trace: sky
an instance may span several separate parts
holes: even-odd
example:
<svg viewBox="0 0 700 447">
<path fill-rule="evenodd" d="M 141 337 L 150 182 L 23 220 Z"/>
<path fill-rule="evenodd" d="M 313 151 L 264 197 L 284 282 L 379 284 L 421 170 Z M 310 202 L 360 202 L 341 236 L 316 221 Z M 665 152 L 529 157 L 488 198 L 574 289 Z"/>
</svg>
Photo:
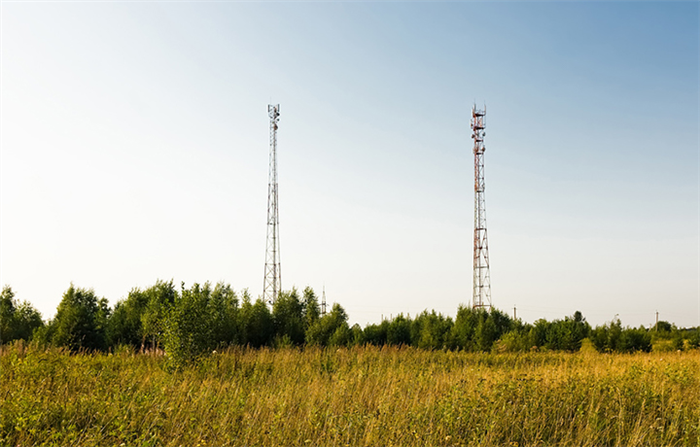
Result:
<svg viewBox="0 0 700 447">
<path fill-rule="evenodd" d="M 651 325 L 656 317 L 684 327 L 700 325 L 699 151 L 700 147 L 699 3 L 695 2 L 35 2 L 1 3 L 0 281 L 50 319 L 69 284 L 92 289 L 115 305 L 133 288 L 147 288 L 159 279 L 186 284 L 222 281 L 257 298 L 262 292 L 265 256 L 269 141 L 268 104 L 280 104 L 278 160 L 282 288 L 311 288 L 347 309 L 351 323 L 368 324 L 402 313 L 414 315 L 428 308 L 454 317 L 460 304 L 469 305 L 472 291 L 473 161 L 469 110 L 486 105 L 485 191 L 493 306 L 527 321 L 561 319 L 579 310 L 593 326 L 619 318 L 625 326 Z"/>
</svg>

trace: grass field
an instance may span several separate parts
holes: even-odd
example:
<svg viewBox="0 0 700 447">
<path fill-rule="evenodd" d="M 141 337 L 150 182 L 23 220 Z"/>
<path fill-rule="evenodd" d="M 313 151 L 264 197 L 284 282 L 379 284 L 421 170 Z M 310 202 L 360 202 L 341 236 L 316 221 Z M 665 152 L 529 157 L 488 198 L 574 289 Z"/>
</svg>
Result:
<svg viewBox="0 0 700 447">
<path fill-rule="evenodd" d="M 479 354 L 390 348 L 252 350 L 238 349 L 214 355 L 183 371 L 167 372 L 163 357 L 128 353 L 71 355 L 59 350 L 42 350 L 15 345 L 0 354 L 0 445 L 314 445 L 503 445 L 652 446 L 700 445 L 700 357 L 699 352 L 621 355 L 578 353 Z"/>
</svg>

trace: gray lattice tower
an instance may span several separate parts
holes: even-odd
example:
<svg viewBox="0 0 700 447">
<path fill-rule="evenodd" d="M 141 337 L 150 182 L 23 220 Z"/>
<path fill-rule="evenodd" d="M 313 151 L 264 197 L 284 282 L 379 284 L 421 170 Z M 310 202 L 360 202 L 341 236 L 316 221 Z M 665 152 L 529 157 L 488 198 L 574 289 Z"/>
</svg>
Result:
<svg viewBox="0 0 700 447">
<path fill-rule="evenodd" d="M 270 120 L 270 144 L 269 167 L 268 198 L 267 223 L 267 236 L 265 266 L 265 272 L 263 292 L 263 299 L 270 304 L 273 304 L 277 298 L 281 289 L 281 277 L 279 231 L 278 190 L 277 169 L 277 134 L 280 105 L 268 105 L 268 112 Z"/>
<path fill-rule="evenodd" d="M 473 308 L 491 308 L 491 291 L 489 265 L 488 244 L 486 222 L 485 206 L 484 155 L 485 150 L 484 141 L 485 134 L 484 117 L 487 110 L 478 110 L 475 105 L 472 109 L 471 127 L 473 131 L 472 136 L 474 143 L 474 189 L 475 193 L 474 226 L 473 271 L 473 293 L 472 304 Z"/>
</svg>

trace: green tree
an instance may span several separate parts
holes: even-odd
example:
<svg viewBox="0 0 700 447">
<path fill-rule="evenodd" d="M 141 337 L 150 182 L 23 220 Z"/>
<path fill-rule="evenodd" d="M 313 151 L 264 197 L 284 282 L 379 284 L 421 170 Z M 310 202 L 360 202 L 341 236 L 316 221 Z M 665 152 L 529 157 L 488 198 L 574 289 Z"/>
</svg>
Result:
<svg viewBox="0 0 700 447">
<path fill-rule="evenodd" d="M 377 346 L 381 346 L 387 344 L 388 335 L 388 331 L 390 324 L 391 324 L 389 320 L 384 320 L 379 324 L 369 324 L 364 328 L 363 333 L 363 342 L 369 344 Z"/>
<path fill-rule="evenodd" d="M 495 344 L 493 349 L 497 352 L 527 352 L 534 346 L 536 346 L 531 336 L 530 327 L 523 327 L 521 328 L 517 328 L 503 334 Z"/>
<path fill-rule="evenodd" d="M 154 285 L 144 290 L 137 288 L 131 290 L 126 299 L 120 301 L 115 305 L 107 326 L 107 336 L 110 346 L 129 345 L 137 349 L 148 347 L 155 349 L 162 346 L 166 320 L 170 308 L 175 301 L 178 295 L 172 280 L 168 282 L 158 280 Z"/>
<path fill-rule="evenodd" d="M 683 350 L 684 348 L 683 335 L 681 331 L 681 330 L 674 326 L 671 333 L 671 337 L 673 348 L 676 350 Z"/>
<path fill-rule="evenodd" d="M 42 327 L 44 325 L 39 312 L 26 301 L 19 304 L 15 299 L 15 295 L 10 286 L 5 285 L 0 294 L 0 344 L 7 343 L 16 339 L 30 340 L 35 329 Z"/>
<path fill-rule="evenodd" d="M 590 325 L 588 324 L 580 311 L 576 311 L 573 316 L 569 321 L 571 337 L 571 343 L 563 348 L 572 351 L 576 351 L 580 350 L 583 339 L 587 338 L 589 336 L 591 329 Z"/>
<path fill-rule="evenodd" d="M 303 304 L 304 322 L 305 324 L 304 329 L 305 331 L 314 324 L 320 317 L 320 310 L 318 300 L 312 288 L 310 287 L 306 287 L 303 292 Z"/>
<path fill-rule="evenodd" d="M 486 352 L 490 351 L 495 342 L 500 336 L 495 320 L 487 313 L 485 318 L 480 319 L 475 332 L 475 340 L 478 350 Z"/>
<path fill-rule="evenodd" d="M 241 308 L 241 324 L 243 337 L 241 343 L 255 347 L 269 346 L 272 342 L 274 335 L 274 328 L 273 319 L 267 304 L 259 297 L 253 305 L 247 290 L 243 293 L 243 302 Z"/>
<path fill-rule="evenodd" d="M 411 326 L 411 342 L 413 346 L 425 349 L 441 349 L 448 346 L 448 342 L 453 325 L 453 323 L 451 319 L 435 312 L 434 310 L 429 313 L 426 310 L 416 317 Z"/>
<path fill-rule="evenodd" d="M 581 313 L 577 310 L 572 317 L 565 317 L 564 320 L 556 320 L 549 322 L 543 319 L 537 320 L 533 329 L 533 337 L 537 346 L 553 350 L 565 350 L 573 352 L 580 349 L 582 340 L 587 337 L 590 331 L 590 327 Z"/>
<path fill-rule="evenodd" d="M 626 328 L 621 331 L 620 337 L 615 348 L 616 351 L 626 353 L 639 351 L 646 352 L 650 352 L 652 347 L 651 336 L 647 330 L 642 325 L 638 328 Z"/>
<path fill-rule="evenodd" d="M 216 285 L 211 293 L 210 310 L 210 317 L 213 330 L 213 336 L 217 345 L 222 346 L 237 344 L 241 342 L 240 311 L 237 296 L 231 286 L 220 282 Z"/>
<path fill-rule="evenodd" d="M 170 367 L 178 368 L 185 364 L 190 363 L 214 348 L 215 342 L 213 336 L 214 328 L 210 317 L 211 285 L 206 282 L 202 287 L 196 282 L 190 289 L 182 288 L 180 296 L 171 307 L 166 323 L 164 342 L 165 351 L 168 357 L 168 363 Z"/>
<path fill-rule="evenodd" d="M 534 323 L 530 331 L 530 337 L 537 348 L 546 347 L 547 343 L 550 338 L 549 335 L 551 323 L 544 319 L 537 319 Z"/>
<path fill-rule="evenodd" d="M 668 333 L 672 332 L 674 326 L 670 323 L 662 320 L 663 321 L 658 321 L 655 326 L 655 330 L 660 333 Z"/>
<path fill-rule="evenodd" d="M 299 299 L 296 288 L 289 292 L 283 292 L 279 294 L 273 305 L 272 316 L 275 332 L 275 338 L 280 339 L 286 336 L 290 342 L 296 345 L 300 345 L 304 343 L 305 333 L 304 303 Z"/>
<path fill-rule="evenodd" d="M 354 346 L 361 345 L 365 344 L 364 332 L 363 331 L 359 324 L 355 323 L 350 329 L 352 334 L 350 344 Z"/>
<path fill-rule="evenodd" d="M 354 335 L 352 330 L 346 321 L 339 325 L 328 340 L 328 346 L 348 346 L 352 344 L 354 339 Z"/>
<path fill-rule="evenodd" d="M 388 325 L 386 333 L 386 342 L 391 345 L 411 345 L 411 329 L 412 323 L 411 319 L 403 316 L 403 314 L 400 314 L 392 320 Z"/>
<path fill-rule="evenodd" d="M 700 348 L 700 326 L 697 326 L 699 327 L 689 329 L 688 332 L 688 336 L 689 346 L 692 348 Z"/>
<path fill-rule="evenodd" d="M 136 288 L 130 291 L 127 298 L 116 303 L 108 323 L 107 337 L 109 345 L 113 347 L 121 345 L 128 345 L 137 349 L 142 346 L 144 337 L 142 323 L 142 317 L 148 301 L 147 296 L 140 290 Z"/>
<path fill-rule="evenodd" d="M 590 339 L 597 350 L 601 352 L 634 352 L 638 351 L 647 352 L 651 351 L 653 337 L 658 335 L 657 331 L 652 331 L 648 330 L 642 326 L 638 328 L 623 328 L 619 319 L 615 319 L 614 321 L 603 326 L 599 326 L 590 331 Z M 661 338 L 667 340 L 671 340 L 671 346 L 675 349 L 683 349 L 684 345 L 683 340 L 675 326 L 671 326 L 671 331 Z"/>
<path fill-rule="evenodd" d="M 18 339 L 28 340 L 32 339 L 34 331 L 44 326 L 44 323 L 38 310 L 33 307 L 28 301 L 23 301 L 20 305 L 16 307 L 15 319 L 16 327 L 16 332 L 15 334 Z"/>
<path fill-rule="evenodd" d="M 143 291 L 144 296 L 146 301 L 146 305 L 141 316 L 142 338 L 141 342 L 143 346 L 150 345 L 152 350 L 163 346 L 166 330 L 167 320 L 173 307 L 180 297 L 172 281 L 166 282 L 158 280 L 155 285 Z M 181 287 L 184 291 L 184 282 Z"/>
<path fill-rule="evenodd" d="M 477 350 L 476 335 L 476 330 L 481 320 L 486 319 L 486 311 L 482 309 L 474 309 L 461 305 L 458 308 L 458 310 L 452 330 L 451 338 L 453 341 L 453 347 L 472 352 Z"/>
<path fill-rule="evenodd" d="M 64 293 L 55 317 L 51 322 L 51 342 L 58 346 L 64 346 L 74 351 L 81 349 L 98 350 L 105 349 L 106 345 L 105 331 L 109 314 L 109 307 L 105 298 L 99 299 L 95 294 L 94 290 L 77 288 L 72 283 L 68 290 Z"/>
<path fill-rule="evenodd" d="M 474 339 L 475 345 L 478 350 L 487 352 L 491 350 L 495 342 L 511 329 L 511 319 L 504 313 L 497 309 L 491 309 L 490 311 L 478 310 L 477 315 L 478 320 L 476 328 L 474 332 Z"/>
<path fill-rule="evenodd" d="M 15 296 L 10 286 L 5 285 L 0 294 L 0 344 L 8 342 L 15 339 L 15 319 L 16 305 L 14 297 Z"/>
<path fill-rule="evenodd" d="M 333 345 L 346 345 L 353 339 L 347 321 L 348 317 L 345 311 L 338 303 L 334 303 L 331 312 L 319 319 L 314 325 L 310 327 L 306 334 L 306 340 L 307 344 L 324 346 Z"/>
</svg>

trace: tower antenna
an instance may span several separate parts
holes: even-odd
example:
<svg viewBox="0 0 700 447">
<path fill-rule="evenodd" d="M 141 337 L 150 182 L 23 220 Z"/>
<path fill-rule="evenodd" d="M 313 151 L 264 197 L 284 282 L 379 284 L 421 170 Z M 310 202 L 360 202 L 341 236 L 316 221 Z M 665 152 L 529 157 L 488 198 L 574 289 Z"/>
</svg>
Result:
<svg viewBox="0 0 700 447">
<path fill-rule="evenodd" d="M 327 304 L 326 303 L 325 284 L 323 286 L 322 300 L 321 303 L 321 316 L 325 316 L 326 314 L 326 308 Z"/>
<path fill-rule="evenodd" d="M 277 167 L 277 134 L 280 106 L 278 105 L 268 105 L 268 113 L 270 120 L 270 144 L 269 167 L 268 198 L 267 221 L 267 236 L 265 266 L 265 272 L 263 292 L 263 300 L 272 305 L 276 300 L 281 290 L 280 250 L 279 233 L 278 192 Z"/>
<path fill-rule="evenodd" d="M 473 287 L 472 308 L 491 308 L 491 291 L 487 232 L 486 225 L 485 202 L 484 161 L 485 145 L 484 147 L 485 127 L 484 123 L 485 109 L 479 111 L 474 104 L 472 111 L 471 127 L 473 132 L 471 137 L 474 141 L 474 189 L 475 193 L 474 226 L 473 269 Z"/>
</svg>

